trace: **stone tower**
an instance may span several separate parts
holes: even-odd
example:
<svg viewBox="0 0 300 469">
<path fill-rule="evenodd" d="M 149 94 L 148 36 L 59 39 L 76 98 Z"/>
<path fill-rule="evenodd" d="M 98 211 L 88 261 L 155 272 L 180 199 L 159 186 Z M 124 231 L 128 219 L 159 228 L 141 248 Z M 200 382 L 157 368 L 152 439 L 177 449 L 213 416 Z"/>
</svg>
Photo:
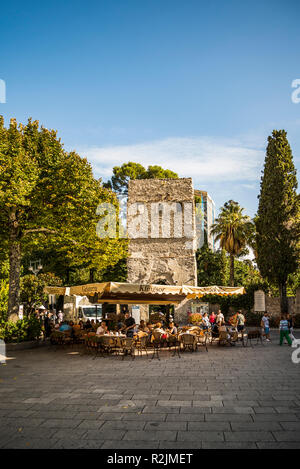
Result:
<svg viewBox="0 0 300 469">
<path fill-rule="evenodd" d="M 128 282 L 146 284 L 197 285 L 197 277 L 195 253 L 196 245 L 195 210 L 194 191 L 191 178 L 182 178 L 178 179 L 158 179 L 130 180 L 128 190 L 127 223 L 129 238 L 129 254 L 127 263 L 128 269 Z"/>
</svg>

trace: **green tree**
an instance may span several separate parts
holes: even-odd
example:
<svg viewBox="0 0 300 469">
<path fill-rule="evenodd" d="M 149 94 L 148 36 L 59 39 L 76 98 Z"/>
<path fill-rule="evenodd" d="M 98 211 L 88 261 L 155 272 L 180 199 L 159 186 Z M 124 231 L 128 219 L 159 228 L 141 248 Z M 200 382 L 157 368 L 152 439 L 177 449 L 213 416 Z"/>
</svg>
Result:
<svg viewBox="0 0 300 469">
<path fill-rule="evenodd" d="M 282 130 L 274 130 L 269 137 L 260 189 L 258 213 L 255 220 L 256 226 L 256 238 L 257 260 L 258 266 L 263 277 L 278 285 L 281 301 L 281 312 L 287 312 L 287 282 L 289 274 L 293 274 L 297 270 L 299 258 L 300 212 L 300 199 L 296 191 L 297 185 L 296 169 L 293 163 L 293 158 L 286 131 Z"/>
<path fill-rule="evenodd" d="M 62 280 L 51 273 L 43 273 L 36 276 L 31 274 L 23 276 L 21 279 L 21 284 L 20 299 L 25 307 L 25 311 L 28 315 L 32 310 L 32 309 L 40 305 L 47 300 L 48 296 L 44 291 L 44 290 L 47 285 L 60 286 L 62 285 Z"/>
<path fill-rule="evenodd" d="M 229 264 L 228 259 L 225 254 L 224 250 L 212 251 L 207 244 L 204 244 L 196 253 L 197 270 L 198 286 L 220 285 L 227 285 L 229 278 Z"/>
<path fill-rule="evenodd" d="M 230 200 L 224 204 L 218 217 L 212 227 L 211 231 L 215 236 L 216 241 L 220 241 L 220 246 L 228 252 L 230 257 L 230 285 L 234 287 L 234 257 L 242 254 L 246 252 L 246 247 L 254 228 L 254 226 L 249 217 L 243 214 L 244 209 L 240 207 L 238 203 L 232 200 Z"/>
<path fill-rule="evenodd" d="M 113 174 L 112 178 L 108 182 L 104 184 L 104 187 L 112 189 L 116 192 L 121 195 L 126 195 L 128 192 L 128 184 L 130 179 L 149 179 L 154 178 L 158 179 L 169 178 L 178 178 L 177 174 L 170 170 L 166 170 L 161 167 L 156 165 L 152 166 L 148 166 L 148 169 L 144 168 L 141 164 L 132 162 L 128 162 L 123 164 L 122 166 L 115 166 L 113 169 Z"/>
<path fill-rule="evenodd" d="M 16 320 L 19 304 L 21 258 L 23 253 L 45 245 L 54 249 L 57 257 L 63 256 L 71 266 L 84 259 L 90 259 L 92 268 L 96 263 L 101 269 L 115 263 L 125 255 L 126 245 L 117 239 L 100 239 L 96 233 L 96 225 L 99 219 L 95 212 L 100 203 L 109 202 L 118 205 L 115 194 L 102 186 L 101 181 L 94 179 L 90 164 L 74 152 L 66 153 L 55 131 L 40 127 L 38 121 L 29 120 L 26 126 L 18 125 L 13 118 L 8 129 L 4 127 L 4 119 L 0 115 L 0 241 L 8 246 L 9 264 L 9 289 L 8 314 Z"/>
</svg>

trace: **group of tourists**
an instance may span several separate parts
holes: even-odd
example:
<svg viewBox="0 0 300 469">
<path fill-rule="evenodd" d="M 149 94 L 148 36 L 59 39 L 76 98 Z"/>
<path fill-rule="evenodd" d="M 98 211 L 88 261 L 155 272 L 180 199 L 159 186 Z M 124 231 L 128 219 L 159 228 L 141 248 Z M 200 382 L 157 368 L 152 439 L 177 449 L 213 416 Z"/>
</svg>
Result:
<svg viewBox="0 0 300 469">
<path fill-rule="evenodd" d="M 167 324 L 163 321 L 152 324 L 143 320 L 136 324 L 135 319 L 127 311 L 112 328 L 109 320 L 87 320 L 86 322 L 80 321 L 76 324 L 72 321 L 64 321 L 64 314 L 61 310 L 57 313 L 43 309 L 35 312 L 43 327 L 44 335 L 45 338 L 49 337 L 53 330 L 59 330 L 60 332 L 80 330 L 88 332 L 95 332 L 97 336 L 106 335 L 121 335 L 129 337 L 141 337 L 147 335 L 152 335 L 153 331 L 159 331 L 165 339 L 171 335 L 174 336 L 179 332 L 178 324 L 176 326 L 171 316 L 169 324 Z M 224 315 L 220 309 L 219 312 L 203 313 L 201 322 L 196 326 L 204 331 L 210 330 L 215 338 L 221 331 L 226 331 L 230 334 L 236 333 L 239 334 L 245 330 L 246 319 L 241 310 L 231 316 L 226 325 Z M 280 336 L 278 344 L 282 345 L 285 339 L 290 346 L 295 339 L 293 332 L 293 320 L 292 316 L 288 314 L 284 314 L 281 318 L 279 325 Z M 270 336 L 270 316 L 267 312 L 262 316 L 260 325 L 263 331 L 263 335 L 268 343 L 271 341 Z M 190 330 L 194 325 L 190 324 Z M 186 332 L 191 331 L 187 328 Z"/>
</svg>

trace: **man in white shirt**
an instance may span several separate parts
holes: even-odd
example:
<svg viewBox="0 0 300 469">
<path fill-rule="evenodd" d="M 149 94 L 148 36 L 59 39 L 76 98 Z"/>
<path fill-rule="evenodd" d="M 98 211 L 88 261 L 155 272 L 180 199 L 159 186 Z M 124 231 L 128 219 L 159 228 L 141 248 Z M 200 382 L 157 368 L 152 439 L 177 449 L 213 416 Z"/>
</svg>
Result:
<svg viewBox="0 0 300 469">
<path fill-rule="evenodd" d="M 102 321 L 99 327 L 97 328 L 96 335 L 100 335 L 99 336 L 106 334 L 108 332 L 108 328 L 107 327 L 106 322 Z"/>
<path fill-rule="evenodd" d="M 261 320 L 261 326 L 264 330 L 264 334 L 266 338 L 266 341 L 270 342 L 270 331 L 269 320 L 269 316 L 267 312 L 265 312 L 264 315 Z"/>
<path fill-rule="evenodd" d="M 58 319 L 59 323 L 63 322 L 64 316 L 63 312 L 60 310 L 58 313 Z"/>
</svg>

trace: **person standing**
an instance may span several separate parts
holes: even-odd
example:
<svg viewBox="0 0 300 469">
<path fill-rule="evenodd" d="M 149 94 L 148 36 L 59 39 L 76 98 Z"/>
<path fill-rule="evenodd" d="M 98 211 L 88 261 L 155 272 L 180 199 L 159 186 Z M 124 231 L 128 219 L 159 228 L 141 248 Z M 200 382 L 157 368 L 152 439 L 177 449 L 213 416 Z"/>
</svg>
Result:
<svg viewBox="0 0 300 469">
<path fill-rule="evenodd" d="M 58 316 L 58 322 L 61 323 L 63 322 L 64 316 L 63 312 L 60 310 L 59 309 Z"/>
<path fill-rule="evenodd" d="M 216 321 L 216 314 L 213 312 L 212 312 L 209 317 L 209 321 L 212 327 L 215 323 Z"/>
<path fill-rule="evenodd" d="M 279 345 L 281 346 L 283 342 L 284 337 L 285 338 L 290 346 L 293 344 L 289 335 L 289 325 L 286 314 L 283 314 L 281 319 L 279 327 L 280 331 L 280 343 Z"/>
<path fill-rule="evenodd" d="M 206 313 L 204 313 L 202 319 L 202 327 L 204 330 L 208 330 L 210 326 L 209 317 L 208 319 L 208 314 Z"/>
<path fill-rule="evenodd" d="M 220 311 L 222 310 L 219 310 L 216 317 L 216 323 L 218 326 L 222 325 L 222 324 L 224 321 L 224 316 L 222 312 Z"/>
<path fill-rule="evenodd" d="M 264 334 L 266 338 L 266 341 L 270 342 L 270 329 L 269 320 L 269 316 L 268 312 L 265 312 L 261 320 L 261 326 L 264 330 Z"/>
<path fill-rule="evenodd" d="M 245 325 L 245 317 L 242 313 L 242 311 L 238 311 L 237 318 L 237 331 L 240 332 L 238 333 L 243 332 Z"/>
</svg>

